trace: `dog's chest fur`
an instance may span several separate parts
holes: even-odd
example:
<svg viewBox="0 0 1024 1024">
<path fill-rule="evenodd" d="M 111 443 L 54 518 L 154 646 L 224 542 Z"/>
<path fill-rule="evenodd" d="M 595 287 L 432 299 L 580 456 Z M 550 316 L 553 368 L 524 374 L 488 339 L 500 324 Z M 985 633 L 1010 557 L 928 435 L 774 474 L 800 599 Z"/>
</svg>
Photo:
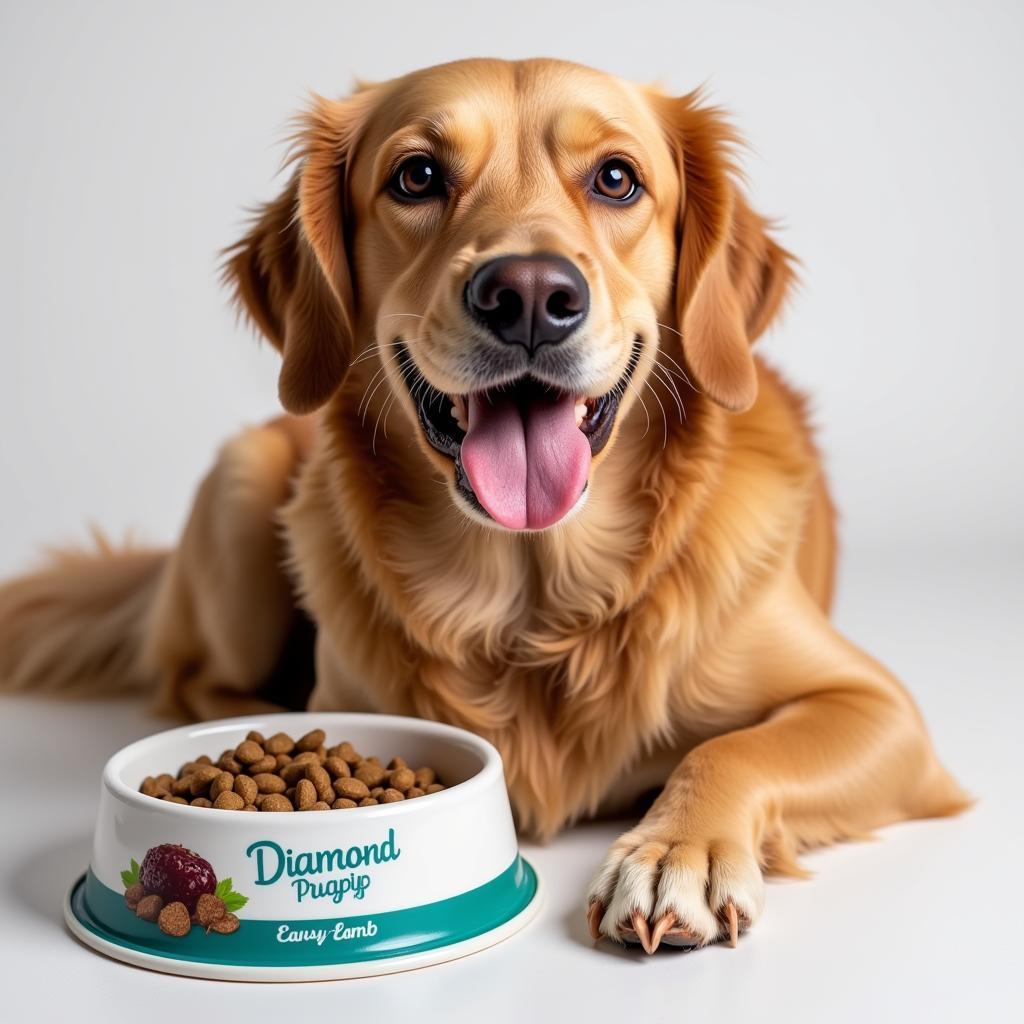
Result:
<svg viewBox="0 0 1024 1024">
<path fill-rule="evenodd" d="M 330 457 L 326 446 L 306 467 L 295 499 L 284 514 L 304 602 L 319 626 L 318 678 L 313 706 L 342 710 L 356 706 L 435 719 L 467 728 L 492 741 L 502 754 L 512 800 L 521 826 L 543 835 L 599 807 L 622 774 L 680 739 L 680 732 L 707 733 L 724 724 L 701 716 L 701 697 L 687 686 L 694 669 L 756 582 L 791 554 L 800 526 L 808 464 L 786 451 L 790 472 L 781 472 L 771 445 L 754 445 L 750 458 L 737 458 L 736 430 L 691 415 L 689 436 L 674 436 L 638 470 L 640 455 L 625 438 L 618 443 L 619 464 L 602 466 L 602 486 L 581 522 L 532 538 L 464 526 L 439 487 L 418 487 L 385 459 L 370 465 L 350 447 L 360 436 L 340 421 Z M 734 486 L 749 494 L 755 477 L 768 511 L 731 506 L 725 497 Z M 732 586 L 722 586 L 722 567 L 729 566 Z"/>
</svg>

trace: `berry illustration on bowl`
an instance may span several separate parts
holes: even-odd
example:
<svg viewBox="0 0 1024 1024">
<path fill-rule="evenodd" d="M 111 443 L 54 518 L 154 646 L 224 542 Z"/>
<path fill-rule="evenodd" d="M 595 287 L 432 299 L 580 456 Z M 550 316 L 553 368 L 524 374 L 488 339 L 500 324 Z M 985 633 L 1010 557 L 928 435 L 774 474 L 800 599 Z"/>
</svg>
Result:
<svg viewBox="0 0 1024 1024">
<path fill-rule="evenodd" d="M 148 893 L 159 895 L 167 903 L 182 902 L 190 914 L 194 912 L 200 896 L 214 893 L 218 881 L 210 863 L 194 852 L 176 844 L 163 844 L 149 849 L 142 860 L 139 881 Z"/>
<path fill-rule="evenodd" d="M 218 881 L 212 865 L 198 854 L 178 844 L 162 844 L 147 851 L 141 865 L 133 858 L 128 869 L 120 873 L 125 889 L 125 904 L 139 918 L 156 924 L 165 935 L 182 938 L 189 933 L 193 925 L 200 925 L 206 933 L 231 934 L 241 926 L 235 912 L 248 903 L 248 898 L 234 891 L 230 877 Z"/>
</svg>

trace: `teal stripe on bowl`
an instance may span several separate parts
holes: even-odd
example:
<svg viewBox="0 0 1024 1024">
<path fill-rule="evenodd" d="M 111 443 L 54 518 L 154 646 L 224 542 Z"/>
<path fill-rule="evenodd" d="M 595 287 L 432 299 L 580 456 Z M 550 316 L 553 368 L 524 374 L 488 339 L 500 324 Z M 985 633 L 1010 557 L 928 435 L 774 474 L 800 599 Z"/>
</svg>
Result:
<svg viewBox="0 0 1024 1024">
<path fill-rule="evenodd" d="M 270 920 L 250 919 L 240 912 L 241 927 L 231 935 L 207 934 L 198 924 L 183 938 L 168 937 L 153 923 L 141 920 L 125 904 L 123 893 L 110 889 L 89 870 L 84 880 L 75 886 L 71 901 L 73 913 L 84 926 L 108 942 L 152 955 L 197 962 L 256 967 L 305 967 L 373 961 L 447 946 L 491 931 L 520 913 L 533 899 L 536 889 L 535 870 L 518 854 L 508 869 L 481 887 L 448 899 L 408 909 L 369 915 L 345 915 L 321 920 Z M 307 932 L 301 941 L 282 941 L 284 935 Z"/>
</svg>

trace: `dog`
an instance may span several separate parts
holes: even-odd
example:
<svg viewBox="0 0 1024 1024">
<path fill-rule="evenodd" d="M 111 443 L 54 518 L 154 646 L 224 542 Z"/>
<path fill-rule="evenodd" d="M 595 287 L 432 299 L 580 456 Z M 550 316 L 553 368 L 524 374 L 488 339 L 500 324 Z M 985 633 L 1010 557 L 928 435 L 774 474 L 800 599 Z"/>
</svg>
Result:
<svg viewBox="0 0 1024 1024">
<path fill-rule="evenodd" d="M 203 718 L 307 703 L 311 710 L 374 710 L 446 721 L 483 735 L 500 750 L 519 827 L 544 839 L 582 816 L 623 812 L 653 786 L 661 791 L 640 821 L 612 845 L 585 894 L 592 936 L 656 947 L 735 940 L 762 915 L 765 873 L 800 874 L 799 852 L 904 819 L 956 814 L 970 801 L 937 759 L 915 702 L 886 669 L 839 634 L 828 619 L 836 550 L 834 512 L 801 397 L 751 351 L 792 291 L 796 264 L 737 186 L 735 130 L 699 93 L 677 97 L 560 60 L 470 60 L 419 71 L 336 100 L 314 98 L 295 138 L 294 175 L 225 257 L 225 275 L 243 312 L 282 355 L 278 394 L 287 414 L 229 440 L 200 489 L 178 548 L 72 551 L 0 590 L 0 676 L 6 689 L 153 687 L 163 710 Z"/>
</svg>

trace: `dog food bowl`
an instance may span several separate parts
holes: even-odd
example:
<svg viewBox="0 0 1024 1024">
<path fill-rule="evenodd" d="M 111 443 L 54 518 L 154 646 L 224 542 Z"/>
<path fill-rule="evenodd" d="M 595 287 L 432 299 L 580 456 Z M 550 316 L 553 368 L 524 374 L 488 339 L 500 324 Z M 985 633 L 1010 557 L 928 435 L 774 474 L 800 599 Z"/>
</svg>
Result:
<svg viewBox="0 0 1024 1024">
<path fill-rule="evenodd" d="M 357 977 L 408 970 L 461 957 L 497 943 L 521 929 L 539 910 L 537 875 L 519 853 L 499 754 L 490 744 L 466 731 L 428 721 L 372 714 L 306 713 L 253 716 L 176 728 L 133 743 L 114 755 L 105 766 L 91 860 L 87 873 L 74 884 L 65 902 L 65 919 L 74 936 L 114 959 L 168 973 L 227 980 L 301 981 Z M 299 736 L 319 727 L 326 732 L 328 746 L 348 739 L 363 754 L 400 755 L 413 765 L 432 765 L 448 788 L 417 799 L 344 810 L 292 813 L 248 813 L 171 803 L 139 793 L 142 778 L 171 771 L 205 753 L 213 757 L 244 740 L 250 730 Z M 210 863 L 225 901 L 241 922 L 230 935 L 193 925 L 182 938 L 169 935 L 128 908 L 124 893 L 149 849 L 164 844 L 179 844 Z"/>
</svg>

